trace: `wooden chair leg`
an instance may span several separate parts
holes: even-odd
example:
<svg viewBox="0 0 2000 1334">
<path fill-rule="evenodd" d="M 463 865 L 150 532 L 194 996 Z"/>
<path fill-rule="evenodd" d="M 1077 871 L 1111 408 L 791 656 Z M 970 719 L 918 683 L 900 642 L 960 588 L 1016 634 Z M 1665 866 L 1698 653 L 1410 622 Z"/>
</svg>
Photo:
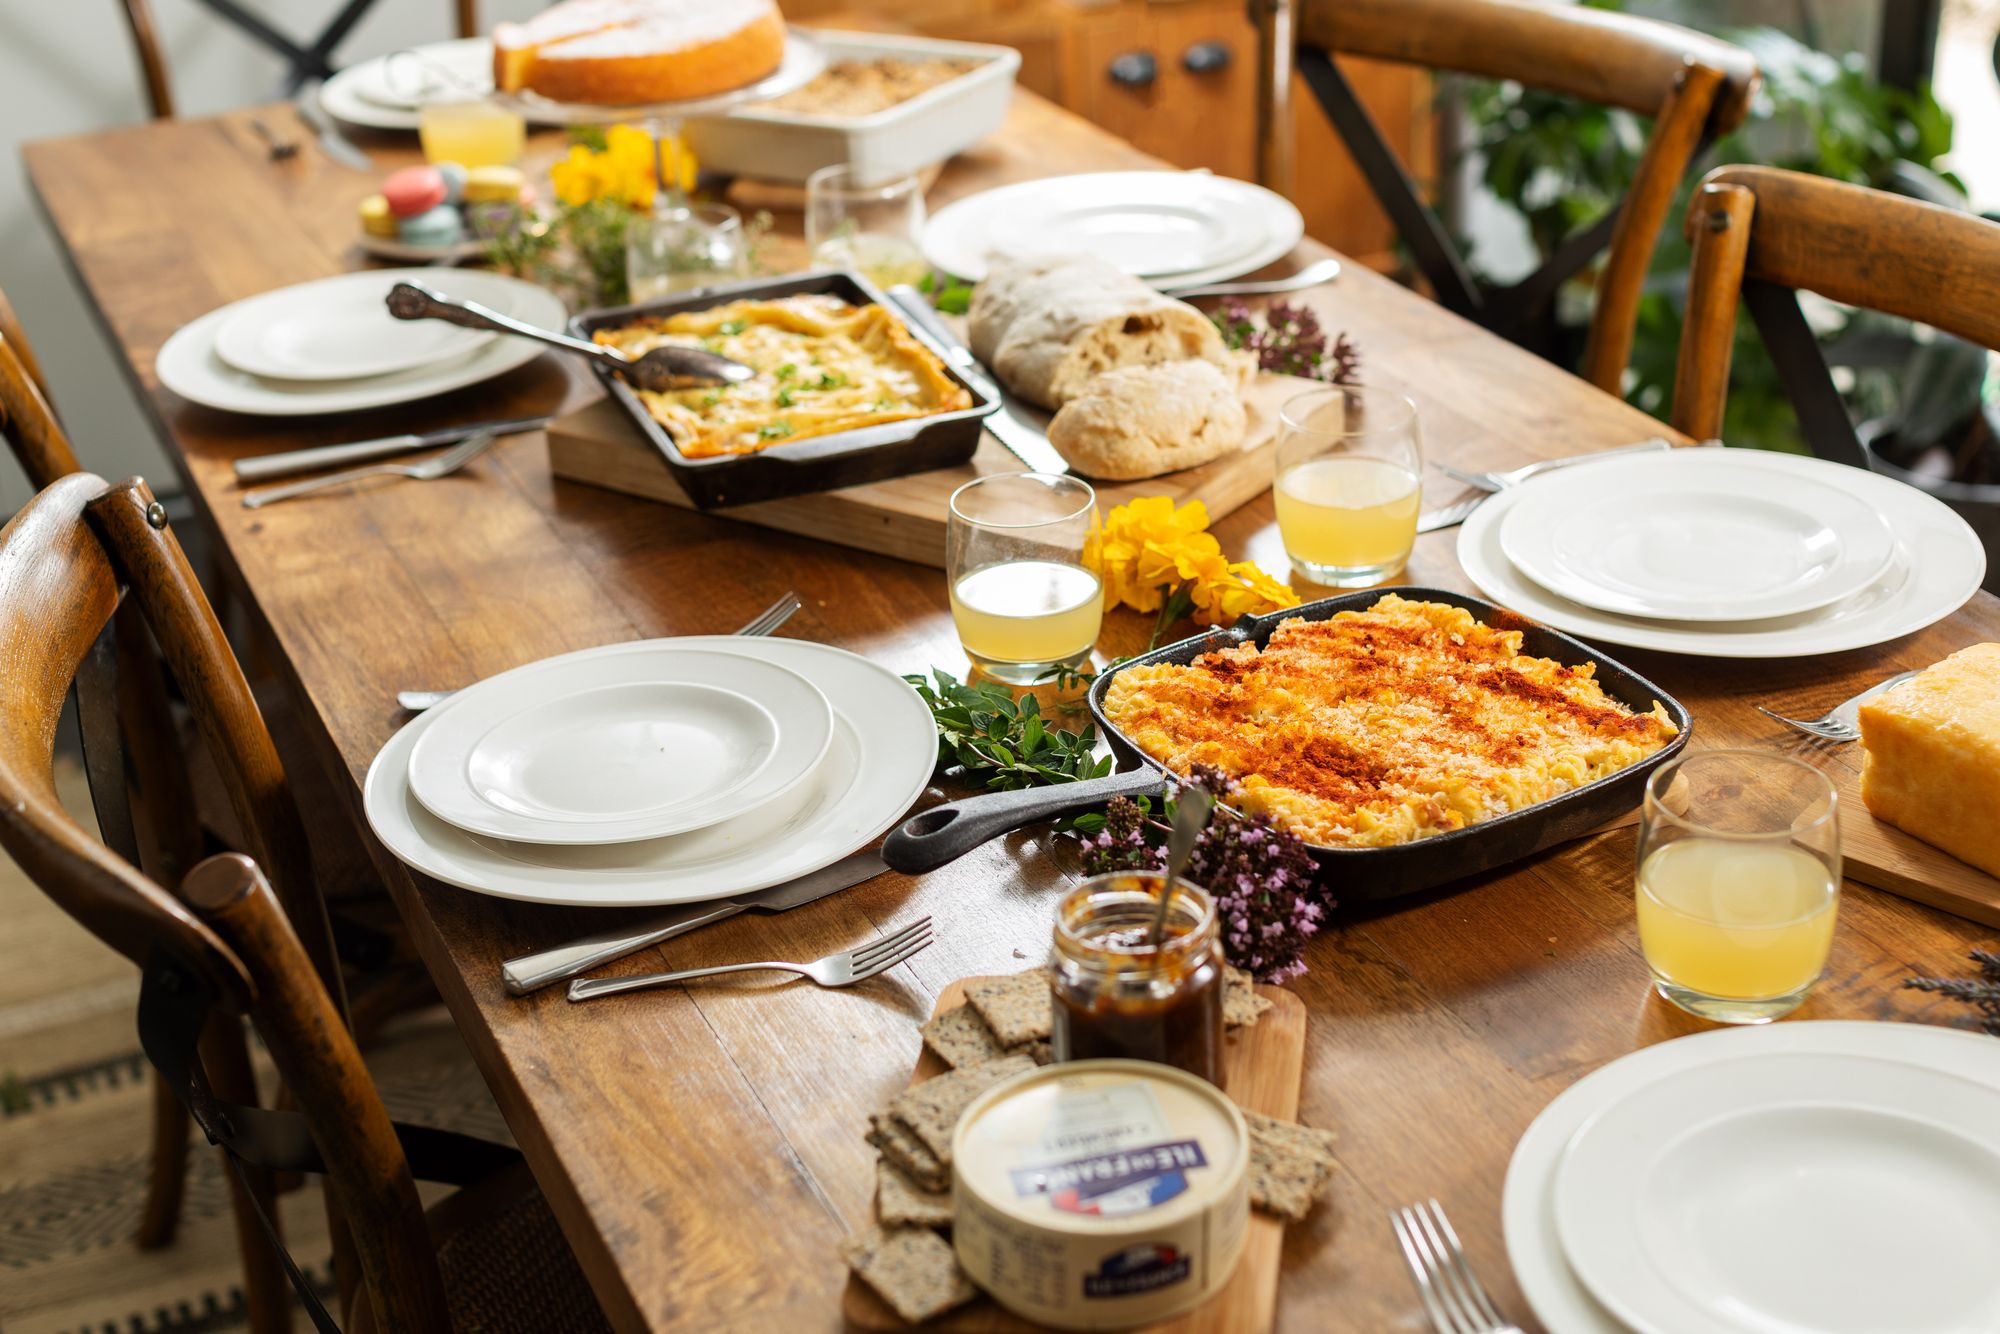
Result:
<svg viewBox="0 0 2000 1334">
<path fill-rule="evenodd" d="M 152 1140 L 147 1190 L 135 1243 L 143 1250 L 162 1249 L 173 1242 L 180 1216 L 189 1156 L 190 1117 L 157 1072 L 152 1074 Z"/>
<path fill-rule="evenodd" d="M 245 1320 L 252 1334 L 291 1334 L 293 1297 L 289 1281 L 257 1214 L 258 1205 L 282 1232 L 276 1205 L 277 1193 L 269 1174 L 251 1168 L 245 1175 L 256 1194 L 254 1202 L 234 1173 L 229 1171 L 229 1191 L 244 1275 Z M 214 1014 L 201 1040 L 201 1061 L 216 1095 L 224 1100 L 246 1106 L 258 1105 L 258 1094 L 242 1024 L 236 1017 Z"/>
</svg>

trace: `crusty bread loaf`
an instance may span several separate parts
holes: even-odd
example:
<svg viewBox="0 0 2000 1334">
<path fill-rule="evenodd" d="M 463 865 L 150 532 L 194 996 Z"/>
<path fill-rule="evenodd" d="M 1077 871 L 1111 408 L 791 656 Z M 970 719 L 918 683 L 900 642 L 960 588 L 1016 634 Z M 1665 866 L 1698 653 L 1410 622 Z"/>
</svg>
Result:
<svg viewBox="0 0 2000 1334">
<path fill-rule="evenodd" d="M 617 105 L 675 101 L 704 97 L 738 88 L 771 74 L 782 61 L 786 39 L 783 21 L 772 0 L 565 0 L 519 24 L 500 23 L 494 31 L 495 85 L 503 92 L 530 90 L 559 102 Z"/>
<path fill-rule="evenodd" d="M 1193 359 L 1155 365 L 1124 367 L 1099 375 L 1057 412 L 1049 427 L 1048 438 L 1074 470 L 1086 476 L 1106 480 L 1137 480 L 1201 465 L 1242 447 L 1248 429 L 1247 415 L 1230 372 L 1207 360 Z"/>
<path fill-rule="evenodd" d="M 1222 362 L 1226 355 L 1219 332 L 1205 315 L 1187 304 L 1167 298 L 1101 259 L 1067 254 L 998 262 L 974 290 L 969 315 L 970 347 L 1016 395 L 1050 408 L 1059 408 L 1082 392 L 1093 377 L 1117 368 L 1196 359 Z"/>
</svg>

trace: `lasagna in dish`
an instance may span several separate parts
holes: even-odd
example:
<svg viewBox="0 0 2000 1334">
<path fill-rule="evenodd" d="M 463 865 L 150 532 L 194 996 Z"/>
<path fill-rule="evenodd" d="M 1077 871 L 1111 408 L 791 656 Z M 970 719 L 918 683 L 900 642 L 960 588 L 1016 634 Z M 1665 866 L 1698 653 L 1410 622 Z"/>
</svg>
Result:
<svg viewBox="0 0 2000 1334">
<path fill-rule="evenodd" d="M 1366 610 L 1343 612 L 1323 622 L 1285 621 L 1262 650 L 1250 644 L 1205 654 L 1186 665 L 1162 664 L 1126 668 L 1107 687 L 1105 714 L 1146 754 L 1179 774 L 1200 763 L 1221 769 L 1241 784 L 1231 803 L 1317 845 L 1379 848 L 1446 833 L 1523 808 L 1617 772 L 1666 746 L 1679 731 L 1660 704 L 1640 715 L 1602 692 L 1590 663 L 1574 667 L 1520 653 L 1521 632 L 1491 628 L 1460 607 L 1406 600 L 1390 593 Z"/>
<path fill-rule="evenodd" d="M 706 349 L 752 366 L 759 374 L 741 384 L 664 392 L 634 391 L 685 457 L 696 458 L 753 453 L 775 445 L 885 423 L 971 408 L 972 396 L 946 373 L 943 362 L 879 304 L 856 306 L 830 295 L 802 295 L 782 298 L 741 300 L 700 311 L 645 318 L 594 333 L 593 339 L 636 358 L 657 347 L 676 344 Z"/>
</svg>

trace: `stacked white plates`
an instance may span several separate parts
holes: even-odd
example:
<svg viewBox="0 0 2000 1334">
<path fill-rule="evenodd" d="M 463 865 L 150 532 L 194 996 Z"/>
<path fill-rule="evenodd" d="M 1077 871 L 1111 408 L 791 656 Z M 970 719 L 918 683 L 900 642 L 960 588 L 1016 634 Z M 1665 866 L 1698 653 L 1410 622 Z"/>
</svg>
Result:
<svg viewBox="0 0 2000 1334">
<path fill-rule="evenodd" d="M 1938 499 L 1894 479 L 1817 459 L 1742 449 L 1690 449 L 1601 460 L 1552 471 L 1491 497 L 1466 520 L 1458 541 L 1459 562 L 1487 597 L 1587 640 L 1694 655 L 1737 658 L 1788 657 L 1850 650 L 1895 639 L 1948 616 L 1976 592 L 1985 573 L 1985 550 L 1970 525 Z"/>
<path fill-rule="evenodd" d="M 811 873 L 858 850 L 903 816 L 929 779 L 937 753 L 930 712 L 902 678 L 850 652 L 798 640 L 712 636 L 635 642 L 572 653 L 516 668 L 461 691 L 398 731 L 377 756 L 365 784 L 365 810 L 377 837 L 408 865 L 447 884 L 500 897 L 574 906 L 634 906 L 691 902 L 759 890 Z"/>
<path fill-rule="evenodd" d="M 1506 1246 L 1525 1295 L 1550 1334 L 1969 1334 L 2000 1329 L 2000 1268 L 1992 1260 L 1993 1237 L 2000 1236 L 2000 1045 L 1987 1035 L 1902 1023 L 1795 1022 L 1696 1035 L 1644 1049 L 1593 1072 L 1551 1103 L 1523 1135 L 1509 1167 L 1503 1205 Z"/>
<path fill-rule="evenodd" d="M 435 101 L 457 101 L 492 93 L 492 44 L 489 38 L 477 37 L 422 45 L 350 65 L 328 79 L 318 92 L 324 110 L 344 122 L 376 129 L 413 131 L 419 128 L 421 107 Z M 529 120 L 556 125 L 561 121 L 528 111 Z"/>
<path fill-rule="evenodd" d="M 418 400 L 482 381 L 524 365 L 544 350 L 534 341 L 467 329 L 434 320 L 395 320 L 383 304 L 389 288 L 406 279 L 421 282 L 457 299 L 471 299 L 543 328 L 560 329 L 567 317 L 561 300 L 548 291 L 518 279 L 476 269 L 363 270 L 264 293 L 212 311 L 175 332 L 160 349 L 155 366 L 162 385 L 184 398 L 214 408 L 257 415 L 292 416 L 353 411 Z"/>
<path fill-rule="evenodd" d="M 937 268 L 970 281 L 981 280 L 996 257 L 1087 252 L 1163 289 L 1219 282 L 1262 267 L 1292 251 L 1303 235 L 1303 220 L 1295 206 L 1278 194 L 1253 184 L 1200 172 L 1111 172 L 1054 177 L 1002 187 L 956 201 L 932 215 L 921 238 L 926 257 Z"/>
</svg>

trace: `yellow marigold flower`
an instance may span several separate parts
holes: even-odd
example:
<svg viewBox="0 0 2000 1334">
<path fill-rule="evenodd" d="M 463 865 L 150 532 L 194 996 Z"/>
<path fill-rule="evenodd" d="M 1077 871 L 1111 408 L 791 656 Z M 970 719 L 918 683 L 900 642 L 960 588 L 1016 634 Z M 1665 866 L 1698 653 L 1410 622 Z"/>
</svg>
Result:
<svg viewBox="0 0 2000 1334">
<path fill-rule="evenodd" d="M 1217 620 L 1233 620 L 1243 615 L 1256 614 L 1298 606 L 1301 598 L 1289 586 L 1272 578 L 1253 562 L 1240 562 L 1229 565 L 1227 579 L 1198 586 L 1193 593 L 1196 608 Z"/>
<path fill-rule="evenodd" d="M 1207 532 L 1208 514 L 1200 500 L 1176 507 L 1169 497 L 1144 497 L 1113 509 L 1093 530 L 1085 545 L 1084 563 L 1101 576 L 1107 606 L 1124 605 L 1145 613 L 1159 610 L 1176 589 L 1184 587 L 1195 608 L 1210 619 L 1232 620 L 1241 615 L 1297 605 L 1298 595 L 1250 562 L 1229 563 L 1216 538 Z"/>
<path fill-rule="evenodd" d="M 605 197 L 638 209 L 651 208 L 657 191 L 657 161 L 653 136 L 630 124 L 618 124 L 605 130 L 605 148 L 598 153 L 579 143 L 571 146 L 565 159 L 551 167 L 551 178 L 557 198 L 566 205 L 579 206 Z M 676 163 L 683 191 L 693 189 L 699 166 L 683 141 L 671 137 L 662 144 L 668 159 Z"/>
<path fill-rule="evenodd" d="M 550 171 L 552 184 L 557 197 L 564 204 L 574 206 L 586 204 L 597 198 L 602 188 L 603 176 L 599 163 L 599 156 L 580 143 L 571 146 L 565 159 L 553 165 Z"/>
</svg>

